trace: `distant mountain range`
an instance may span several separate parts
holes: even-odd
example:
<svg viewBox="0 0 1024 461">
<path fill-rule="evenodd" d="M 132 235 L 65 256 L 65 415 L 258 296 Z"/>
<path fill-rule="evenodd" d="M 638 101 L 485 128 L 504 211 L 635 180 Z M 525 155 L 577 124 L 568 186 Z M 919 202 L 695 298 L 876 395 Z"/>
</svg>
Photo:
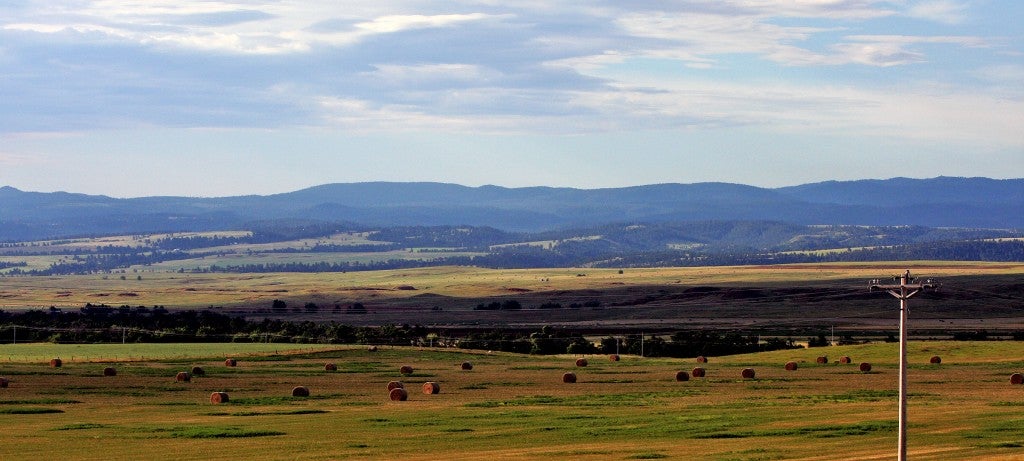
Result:
<svg viewBox="0 0 1024 461">
<path fill-rule="evenodd" d="M 930 179 L 897 178 L 885 180 L 833 181 L 772 189 L 725 183 L 663 184 L 619 188 L 587 189 L 541 187 L 509 188 L 494 186 L 471 187 L 439 183 L 367 183 L 327 184 L 284 194 L 211 198 L 169 197 L 118 198 L 62 192 L 49 193 L 27 192 L 10 187 L 0 187 L 0 241 L 47 239 L 83 235 L 239 229 L 252 222 L 271 220 L 303 220 L 357 223 L 368 227 L 458 225 L 487 226 L 508 231 L 531 232 L 599 226 L 614 223 L 656 223 L 706 221 L 774 221 L 805 225 L 910 225 L 934 227 L 1024 229 L 1024 179 L 1005 179 L 939 177 Z"/>
</svg>

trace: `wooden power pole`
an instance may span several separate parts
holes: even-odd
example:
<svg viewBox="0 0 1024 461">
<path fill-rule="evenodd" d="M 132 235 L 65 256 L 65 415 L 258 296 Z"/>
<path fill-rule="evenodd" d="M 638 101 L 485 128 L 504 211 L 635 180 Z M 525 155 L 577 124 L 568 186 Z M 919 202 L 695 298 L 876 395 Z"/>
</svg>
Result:
<svg viewBox="0 0 1024 461">
<path fill-rule="evenodd" d="M 899 284 L 882 284 L 877 280 L 873 280 L 870 286 L 870 291 L 885 291 L 900 300 L 900 344 L 899 348 L 900 360 L 899 383 L 898 461 L 906 461 L 907 401 L 907 333 L 906 324 L 908 313 L 908 299 L 925 289 L 932 289 L 937 288 L 938 284 L 931 281 L 919 282 L 911 277 L 909 269 L 903 275 L 898 277 Z"/>
</svg>

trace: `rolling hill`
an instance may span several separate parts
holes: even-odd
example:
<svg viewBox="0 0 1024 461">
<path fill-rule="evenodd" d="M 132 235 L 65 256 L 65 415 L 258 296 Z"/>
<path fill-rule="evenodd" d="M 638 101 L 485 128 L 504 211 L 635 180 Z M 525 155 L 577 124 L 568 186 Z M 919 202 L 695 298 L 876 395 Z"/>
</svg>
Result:
<svg viewBox="0 0 1024 461">
<path fill-rule="evenodd" d="M 207 198 L 185 197 L 118 198 L 62 192 L 44 193 L 22 191 L 8 186 L 0 188 L 0 241 L 35 240 L 81 235 L 210 230 L 242 228 L 251 222 L 269 220 L 304 220 L 358 223 L 367 227 L 456 225 L 487 226 L 511 232 L 536 232 L 634 222 L 657 223 L 719 220 L 754 221 L 766 220 L 803 225 L 909 225 L 938 227 L 1015 229 L 1024 227 L 1024 179 L 953 178 L 940 177 L 929 179 L 896 178 L 887 180 L 833 181 L 773 189 L 726 183 L 662 184 L 619 188 L 585 189 L 544 187 L 510 188 L 494 186 L 471 187 L 438 183 L 370 183 L 328 184 L 282 194 Z"/>
</svg>

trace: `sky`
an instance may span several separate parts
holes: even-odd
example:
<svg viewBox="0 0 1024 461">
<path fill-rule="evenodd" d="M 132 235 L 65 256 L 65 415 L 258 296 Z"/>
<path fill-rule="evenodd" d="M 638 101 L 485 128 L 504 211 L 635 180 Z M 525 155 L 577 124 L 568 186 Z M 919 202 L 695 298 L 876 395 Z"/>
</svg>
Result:
<svg viewBox="0 0 1024 461">
<path fill-rule="evenodd" d="M 609 1 L 209 0 L 11 0 L 0 3 L 0 184 L 28 191 L 64 191 L 124 197 L 266 195 L 328 183 L 378 181 L 426 181 L 478 185 L 598 188 L 663 183 L 730 182 L 771 188 L 822 181 L 947 176 L 1024 178 L 1024 2 L 1013 0 L 745 0 Z"/>
</svg>

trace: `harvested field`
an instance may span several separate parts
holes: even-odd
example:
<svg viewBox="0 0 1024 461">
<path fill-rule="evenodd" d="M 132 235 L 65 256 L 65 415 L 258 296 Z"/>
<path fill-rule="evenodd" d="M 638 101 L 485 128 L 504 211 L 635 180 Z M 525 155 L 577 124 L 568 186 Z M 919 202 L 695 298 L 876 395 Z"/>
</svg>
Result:
<svg viewBox="0 0 1024 461">
<path fill-rule="evenodd" d="M 372 354 L 363 346 L 341 346 L 284 354 L 254 355 L 232 352 L 245 366 L 223 368 L 224 352 L 118 363 L 117 379 L 99 377 L 96 361 L 71 359 L 67 354 L 61 369 L 51 368 L 45 360 L 5 361 L 0 371 L 11 383 L 0 391 L 0 420 L 9 428 L 0 442 L 0 453 L 24 453 L 38 459 L 61 459 L 74 452 L 79 459 L 101 459 L 113 452 L 126 459 L 164 460 L 168 453 L 203 453 L 203 459 L 323 460 L 327 459 L 492 460 L 572 458 L 581 460 L 680 459 L 880 460 L 894 457 L 896 426 L 897 344 L 877 344 L 830 347 L 828 355 L 856 357 L 872 364 L 871 374 L 840 366 L 807 366 L 796 373 L 785 371 L 781 363 L 813 363 L 821 350 L 788 350 L 737 356 L 718 356 L 705 365 L 707 378 L 676 381 L 677 371 L 692 368 L 694 359 L 657 359 L 623 355 L 618 363 L 594 354 L 587 369 L 573 367 L 574 356 L 536 356 L 426 348 L 384 348 Z M 1018 371 L 1024 343 L 1011 341 L 985 342 L 910 342 L 909 457 L 922 460 L 1004 460 L 1020 456 L 1020 387 L 1007 384 L 1007 376 Z M 400 363 L 417 368 L 405 387 L 436 383 L 443 393 L 405 392 L 405 401 L 395 402 L 385 390 Z M 195 365 L 207 369 L 207 376 L 183 386 L 168 378 Z M 308 398 L 294 398 L 289 395 L 297 385 L 316 390 Z M 559 377 L 571 368 L 580 376 L 576 384 L 564 385 Z M 322 373 L 326 362 L 344 365 L 345 373 Z M 757 380 L 740 379 L 746 368 L 757 369 Z M 453 365 L 466 361 L 477 365 L 470 374 Z M 932 355 L 943 356 L 941 367 L 928 364 Z M 89 347 L 80 347 L 80 355 L 94 354 Z"/>
</svg>

